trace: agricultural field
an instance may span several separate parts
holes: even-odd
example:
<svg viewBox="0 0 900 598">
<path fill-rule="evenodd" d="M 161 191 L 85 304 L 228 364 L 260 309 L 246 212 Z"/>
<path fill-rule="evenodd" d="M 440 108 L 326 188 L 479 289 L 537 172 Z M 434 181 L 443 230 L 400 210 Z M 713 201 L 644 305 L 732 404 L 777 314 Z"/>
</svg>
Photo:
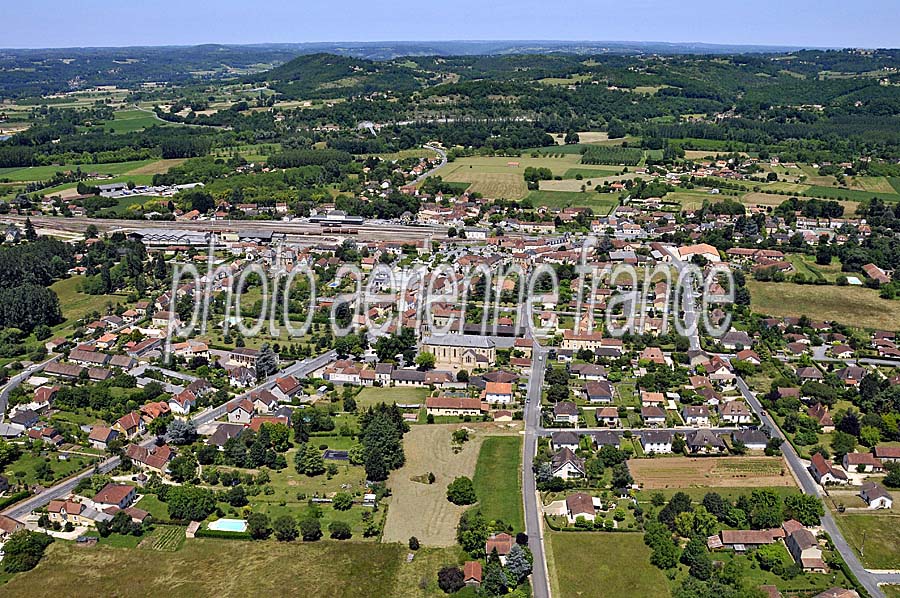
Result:
<svg viewBox="0 0 900 598">
<path fill-rule="evenodd" d="M 629 468 L 636 482 L 646 489 L 705 487 L 711 488 L 744 486 L 749 487 L 792 487 L 796 484 L 782 458 L 778 457 L 748 457 L 718 457 L 714 458 L 690 457 L 666 457 L 650 459 L 635 459 L 629 461 Z"/>
<path fill-rule="evenodd" d="M 44 558 L 34 570 L 14 576 L 3 588 L 4 597 L 29 597 L 141 595 L 192 596 L 308 595 L 353 598 L 360 596 L 429 596 L 416 585 L 399 587 L 403 567 L 416 568 L 415 574 L 402 576 L 417 583 L 422 576 L 434 577 L 436 572 L 423 570 L 418 564 L 405 565 L 406 546 L 323 540 L 313 544 L 207 539 L 187 540 L 178 552 L 154 551 L 151 559 L 144 550 L 127 550 L 100 545 L 90 548 L 79 548 L 70 542 L 57 541 L 49 547 Z"/>
<path fill-rule="evenodd" d="M 156 160 L 140 160 L 124 162 L 97 164 L 82 164 L 39 166 L 15 168 L 0 168 L 0 179 L 8 179 L 15 182 L 39 181 L 50 179 L 58 172 L 74 171 L 79 168 L 86 173 L 94 173 L 108 175 L 122 175 L 146 168 L 160 161 Z"/>
<path fill-rule="evenodd" d="M 524 521 L 521 485 L 521 460 L 522 454 L 521 439 L 517 436 L 492 436 L 484 439 L 479 455 L 473 480 L 478 498 L 478 507 L 488 520 L 501 520 L 517 530 L 524 530 Z"/>
<path fill-rule="evenodd" d="M 473 476 L 484 436 L 479 433 L 470 434 L 470 440 L 462 445 L 461 449 L 455 451 L 451 438 L 452 432 L 462 426 L 455 424 L 416 425 L 404 436 L 405 466 L 391 473 L 388 484 L 392 492 L 383 534 L 383 541 L 405 543 L 410 536 L 416 536 L 424 546 L 450 547 L 455 544 L 455 531 L 460 515 L 469 507 L 453 505 L 446 498 L 447 485 L 458 476 Z M 432 485 L 413 479 L 434 472 L 436 480 Z"/>
<path fill-rule="evenodd" d="M 896 330 L 900 321 L 900 302 L 880 298 L 877 290 L 859 287 L 821 286 L 799 285 L 791 283 L 777 283 L 748 280 L 747 285 L 751 295 L 751 306 L 754 312 L 777 317 L 806 315 L 828 321 L 835 321 L 864 328 Z"/>
<path fill-rule="evenodd" d="M 864 567 L 876 569 L 900 569 L 900 552 L 896 549 L 900 541 L 900 528 L 897 516 L 886 514 L 834 513 L 835 519 L 846 539 L 861 556 Z"/>
<path fill-rule="evenodd" d="M 786 258 L 793 266 L 796 272 L 806 275 L 810 280 L 823 279 L 833 283 L 839 276 L 851 274 L 842 272 L 840 263 L 838 259 L 833 259 L 829 265 L 822 265 L 816 264 L 815 257 L 805 254 L 787 254 Z"/>
<path fill-rule="evenodd" d="M 181 548 L 186 538 L 185 533 L 185 529 L 179 526 L 175 526 L 157 525 L 151 534 L 145 536 L 138 546 L 138 548 L 154 551 L 173 552 Z"/>
<path fill-rule="evenodd" d="M 576 193 L 560 191 L 531 191 L 526 198 L 536 207 L 545 206 L 549 208 L 588 207 L 592 209 L 595 215 L 607 215 L 618 203 L 618 196 L 610 194 L 599 194 L 593 191 Z"/>
<path fill-rule="evenodd" d="M 115 111 L 113 121 L 105 121 L 101 123 L 97 123 L 96 126 L 102 126 L 104 130 L 117 134 L 140 131 L 153 126 L 172 126 L 172 123 L 165 122 L 156 117 L 154 113 L 136 109 Z"/>
<path fill-rule="evenodd" d="M 612 598 L 624 598 L 630 596 L 642 596 L 662 598 L 670 595 L 669 585 L 663 572 L 649 563 L 650 550 L 644 543 L 642 534 L 590 532 L 567 533 L 561 532 L 548 532 L 545 537 L 547 564 L 551 585 L 552 595 L 561 598 L 572 598 L 598 595 L 597 588 L 603 588 L 602 595 Z"/>
<path fill-rule="evenodd" d="M 543 156 L 535 158 L 525 155 L 521 157 L 471 157 L 461 158 L 449 163 L 436 173 L 448 182 L 471 183 L 470 191 L 482 193 L 486 198 L 520 199 L 526 196 L 528 191 L 524 178 L 524 170 L 528 167 L 539 167 L 548 168 L 556 175 L 562 176 L 569 169 L 580 165 L 581 156 L 577 153 L 567 154 L 560 158 Z"/>
</svg>

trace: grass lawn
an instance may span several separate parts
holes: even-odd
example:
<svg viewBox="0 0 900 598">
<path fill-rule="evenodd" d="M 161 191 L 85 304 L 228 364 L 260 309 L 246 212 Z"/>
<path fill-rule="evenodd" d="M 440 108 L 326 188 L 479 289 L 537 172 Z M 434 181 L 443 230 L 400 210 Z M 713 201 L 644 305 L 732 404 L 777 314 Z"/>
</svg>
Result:
<svg viewBox="0 0 900 598">
<path fill-rule="evenodd" d="M 516 436 L 496 436 L 485 438 L 480 451 L 473 480 L 479 501 L 479 508 L 488 520 L 500 519 L 518 531 L 524 531 L 524 523 L 520 471 L 522 451 L 520 438 Z"/>
<path fill-rule="evenodd" d="M 45 486 L 52 482 L 59 481 L 92 465 L 96 459 L 81 455 L 71 456 L 65 460 L 59 460 L 59 454 L 51 453 L 46 457 L 28 452 L 24 452 L 17 460 L 6 467 L 4 474 L 11 480 L 20 480 L 30 485 L 40 483 Z M 35 471 L 36 465 L 48 458 L 48 462 L 53 474 L 50 479 L 38 480 Z M 18 472 L 24 472 L 24 477 L 15 475 Z"/>
<path fill-rule="evenodd" d="M 900 519 L 891 515 L 857 514 L 835 514 L 835 518 L 849 543 L 859 552 L 862 546 L 864 554 L 860 557 L 865 567 L 876 569 L 900 569 L 900 552 L 896 549 L 900 541 Z"/>
<path fill-rule="evenodd" d="M 885 585 L 880 587 L 887 598 L 900 598 L 900 585 Z"/>
<path fill-rule="evenodd" d="M 417 388 L 365 387 L 356 397 L 357 405 L 359 410 L 363 410 L 382 402 L 389 404 L 399 403 L 404 404 L 423 404 L 428 395 L 428 389 L 424 388 Z"/>
<path fill-rule="evenodd" d="M 629 598 L 637 596 L 660 598 L 670 595 L 669 585 L 663 572 L 649 563 L 650 549 L 643 543 L 643 534 L 590 532 L 579 533 L 549 532 L 545 537 L 547 549 L 548 568 L 553 596 L 561 598 L 603 595 L 607 598 Z"/>
<path fill-rule="evenodd" d="M 747 285 L 751 295 L 751 304 L 753 311 L 775 317 L 808 315 L 813 318 L 829 321 L 833 320 L 854 326 L 891 330 L 897 330 L 900 319 L 900 302 L 881 299 L 877 290 L 855 287 L 797 285 L 792 283 L 776 283 L 748 280 Z"/>
<path fill-rule="evenodd" d="M 423 563 L 404 564 L 407 551 L 404 546 L 323 540 L 312 544 L 298 542 L 280 543 L 273 540 L 262 542 L 210 539 L 191 539 L 177 552 L 157 551 L 149 558 L 145 550 L 123 550 L 101 545 L 88 549 L 76 547 L 73 543 L 57 541 L 49 547 L 43 560 L 34 570 L 16 575 L 3 589 L 4 596 L 52 597 L 65 596 L 216 596 L 299 595 L 355 598 L 359 596 L 428 596 L 436 593 L 418 589 L 421 577 L 436 578 L 436 570 L 430 570 L 431 565 L 441 563 L 445 555 L 422 559 Z"/>
<path fill-rule="evenodd" d="M 125 301 L 124 295 L 90 295 L 83 293 L 78 290 L 80 284 L 83 279 L 77 276 L 55 282 L 50 287 L 58 296 L 62 313 L 67 325 L 74 321 L 83 317 L 87 314 L 95 311 L 104 312 L 107 302 L 114 304 Z"/>
</svg>

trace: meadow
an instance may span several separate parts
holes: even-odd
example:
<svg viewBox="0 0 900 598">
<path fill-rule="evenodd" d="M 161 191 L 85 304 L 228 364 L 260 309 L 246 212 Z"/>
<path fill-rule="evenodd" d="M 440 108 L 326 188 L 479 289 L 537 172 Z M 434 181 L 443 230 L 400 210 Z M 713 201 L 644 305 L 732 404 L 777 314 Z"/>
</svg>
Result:
<svg viewBox="0 0 900 598">
<path fill-rule="evenodd" d="M 484 439 L 479 455 L 473 480 L 478 500 L 478 507 L 488 520 L 501 520 L 506 523 L 512 525 L 514 529 L 524 531 L 524 520 L 521 484 L 521 459 L 522 455 L 521 440 L 518 436 L 492 436 Z"/>
</svg>

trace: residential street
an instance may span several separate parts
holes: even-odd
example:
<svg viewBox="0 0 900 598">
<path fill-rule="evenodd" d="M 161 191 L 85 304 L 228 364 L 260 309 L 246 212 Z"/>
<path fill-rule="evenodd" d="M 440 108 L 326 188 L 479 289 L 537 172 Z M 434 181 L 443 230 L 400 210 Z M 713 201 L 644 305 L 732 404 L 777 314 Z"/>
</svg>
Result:
<svg viewBox="0 0 900 598">
<path fill-rule="evenodd" d="M 543 430 L 541 423 L 541 400 L 545 363 L 545 351 L 535 344 L 533 350 L 531 370 L 524 413 L 525 427 L 522 467 L 523 482 L 522 486 L 525 511 L 526 531 L 529 537 L 529 546 L 534 557 L 534 563 L 532 575 L 533 598 L 550 598 L 550 592 L 543 537 L 543 517 L 541 512 L 535 479 L 531 469 L 531 464 L 536 452 L 537 441 Z"/>
</svg>

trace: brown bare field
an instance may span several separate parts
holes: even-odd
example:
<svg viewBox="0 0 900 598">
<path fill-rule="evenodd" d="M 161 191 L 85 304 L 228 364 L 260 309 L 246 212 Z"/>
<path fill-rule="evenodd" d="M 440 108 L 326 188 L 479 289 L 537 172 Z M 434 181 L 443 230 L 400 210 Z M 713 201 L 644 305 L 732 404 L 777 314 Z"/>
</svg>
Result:
<svg viewBox="0 0 900 598">
<path fill-rule="evenodd" d="M 609 137 L 607 132 L 583 131 L 585 132 L 578 132 L 579 138 L 579 143 L 598 143 L 608 141 Z"/>
<path fill-rule="evenodd" d="M 163 159 L 140 167 L 126 173 L 128 175 L 145 175 L 162 174 L 167 173 L 170 168 L 180 165 L 185 162 L 185 158 L 180 158 L 176 159 Z"/>
<path fill-rule="evenodd" d="M 796 485 L 781 457 L 663 457 L 651 459 L 633 459 L 628 462 L 629 468 L 635 480 L 645 489 L 685 488 L 696 487 L 790 487 Z"/>
<path fill-rule="evenodd" d="M 451 546 L 455 544 L 455 531 L 460 515 L 469 507 L 455 505 L 446 500 L 447 485 L 457 476 L 473 477 L 484 434 L 479 431 L 470 434 L 470 440 L 462 445 L 462 449 L 454 454 L 450 434 L 464 424 L 415 425 L 404 437 L 404 448 L 407 459 L 405 465 L 391 474 L 389 484 L 392 494 L 383 533 L 383 542 L 397 542 L 406 543 L 411 536 L 416 536 L 424 546 Z M 413 477 L 425 475 L 430 471 L 435 474 L 436 480 L 434 484 L 430 484 L 413 481 Z M 479 430 L 479 424 L 465 424 L 471 429 Z"/>
</svg>

